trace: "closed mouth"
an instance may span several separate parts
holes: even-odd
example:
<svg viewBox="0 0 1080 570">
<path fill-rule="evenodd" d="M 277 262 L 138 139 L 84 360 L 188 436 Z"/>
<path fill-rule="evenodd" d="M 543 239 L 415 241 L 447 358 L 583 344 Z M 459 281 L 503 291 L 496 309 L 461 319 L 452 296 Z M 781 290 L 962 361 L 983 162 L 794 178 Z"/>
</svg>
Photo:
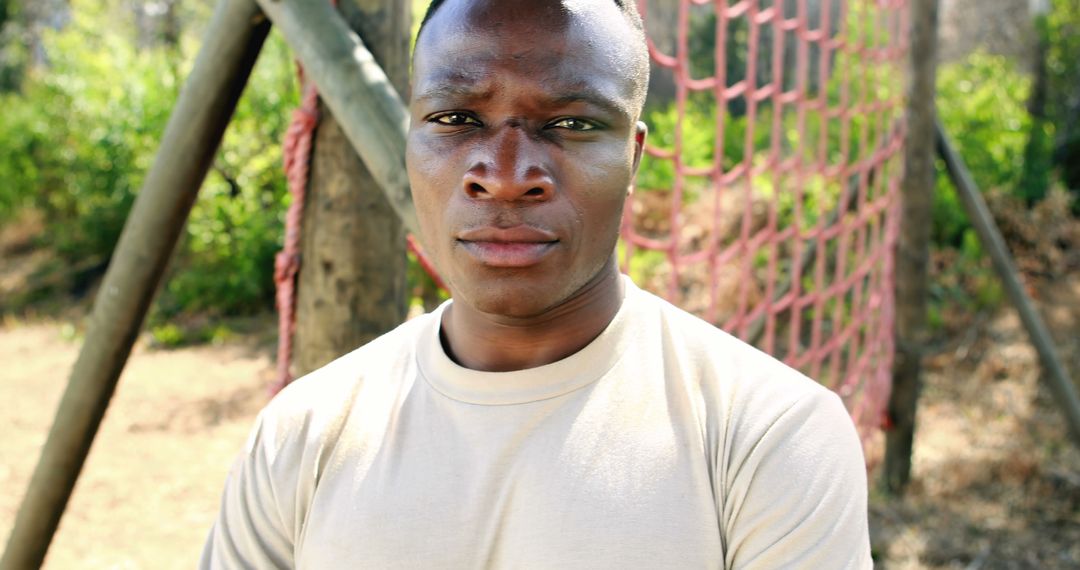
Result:
<svg viewBox="0 0 1080 570">
<path fill-rule="evenodd" d="M 559 243 L 557 236 L 549 231 L 526 225 L 520 225 L 508 228 L 489 226 L 470 229 L 458 234 L 457 240 L 468 253 L 483 265 L 493 267 L 516 268 L 526 267 L 540 263 Z"/>
</svg>

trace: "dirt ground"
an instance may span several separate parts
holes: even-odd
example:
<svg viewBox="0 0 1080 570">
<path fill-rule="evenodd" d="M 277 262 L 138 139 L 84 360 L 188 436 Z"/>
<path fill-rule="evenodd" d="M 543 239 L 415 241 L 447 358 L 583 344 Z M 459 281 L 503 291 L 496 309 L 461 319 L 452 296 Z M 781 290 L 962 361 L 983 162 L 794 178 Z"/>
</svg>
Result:
<svg viewBox="0 0 1080 570">
<path fill-rule="evenodd" d="M 1037 356 L 1014 310 L 1006 308 L 980 319 L 970 329 L 927 358 L 924 391 L 919 405 L 912 485 L 903 500 L 888 499 L 875 492 L 871 502 L 871 527 L 874 549 L 880 568 L 1037 569 L 1080 569 L 1080 449 L 1068 440 L 1063 417 L 1041 375 Z M 1062 355 L 1075 380 L 1080 374 L 1080 272 L 1076 271 L 1042 289 L 1042 312 L 1053 328 Z"/>
<path fill-rule="evenodd" d="M 873 492 L 870 513 L 875 556 L 880 568 L 1080 568 L 1080 451 L 1067 440 L 1063 421 L 1048 390 L 1040 382 L 1038 361 L 1014 311 L 1006 307 L 991 315 L 976 317 L 963 333 L 942 342 L 926 361 L 926 382 L 919 414 L 913 484 L 904 499 L 889 499 Z M 141 339 L 127 368 L 45 565 L 47 569 L 192 568 L 216 509 L 225 474 L 265 396 L 272 374 L 273 316 L 265 316 L 245 325 L 246 331 L 221 344 L 172 350 L 154 349 Z M 79 309 L 62 318 L 5 321 L 0 327 L 0 433 L 0 487 L 0 536 L 6 537 L 79 347 Z M 1079 268 L 1036 291 L 1075 377 L 1080 373 L 1080 275 Z"/>
<path fill-rule="evenodd" d="M 243 443 L 256 412 L 266 400 L 266 386 L 272 376 L 269 352 L 242 338 L 227 344 L 170 351 L 149 349 L 140 342 L 121 379 L 116 394 L 48 556 L 45 568 L 124 569 L 133 568 L 176 569 L 193 567 L 218 504 L 219 493 L 233 457 Z M 71 326 L 57 321 L 4 326 L 0 331 L 0 402 L 4 403 L 0 419 L 0 486 L 8 491 L 0 495 L 0 532 L 6 541 L 18 505 L 46 435 L 80 343 L 71 337 Z"/>
</svg>

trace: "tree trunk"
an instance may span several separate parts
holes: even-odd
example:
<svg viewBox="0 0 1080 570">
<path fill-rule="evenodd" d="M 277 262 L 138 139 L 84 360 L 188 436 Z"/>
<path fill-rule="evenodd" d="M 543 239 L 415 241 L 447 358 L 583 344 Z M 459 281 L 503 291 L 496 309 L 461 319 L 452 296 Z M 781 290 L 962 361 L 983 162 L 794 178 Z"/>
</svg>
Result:
<svg viewBox="0 0 1080 570">
<path fill-rule="evenodd" d="M 321 104 L 321 117 L 314 139 L 310 181 L 305 206 L 301 264 L 298 286 L 295 362 L 297 374 L 306 374 L 402 323 L 407 310 L 405 234 L 401 221 L 327 108 Z M 410 3 L 391 0 L 345 0 L 340 3 L 341 14 L 363 40 L 400 94 L 406 96 L 408 83 Z"/>
<path fill-rule="evenodd" d="M 887 432 L 883 479 L 885 491 L 897 494 L 902 493 L 910 478 L 917 402 L 921 387 L 921 358 L 927 339 L 927 283 L 931 213 L 935 180 L 935 96 L 937 29 L 937 0 L 913 0 L 911 7 L 910 51 L 908 56 L 907 101 L 906 118 L 907 130 L 904 153 L 904 173 L 901 192 L 902 209 L 900 234 L 897 246 L 895 271 L 896 311 L 896 352 L 893 370 L 893 390 L 887 409 L 892 426 Z"/>
<path fill-rule="evenodd" d="M 1032 87 L 1028 102 L 1028 111 L 1031 121 L 1029 136 L 1024 153 L 1024 160 L 1020 185 L 1020 192 L 1029 206 L 1045 197 L 1050 185 L 1050 172 L 1052 168 L 1052 138 L 1047 131 L 1048 64 L 1049 40 L 1047 24 L 1049 5 L 1045 0 L 1031 2 L 1031 13 L 1034 31 L 1034 47 L 1032 55 Z"/>
</svg>

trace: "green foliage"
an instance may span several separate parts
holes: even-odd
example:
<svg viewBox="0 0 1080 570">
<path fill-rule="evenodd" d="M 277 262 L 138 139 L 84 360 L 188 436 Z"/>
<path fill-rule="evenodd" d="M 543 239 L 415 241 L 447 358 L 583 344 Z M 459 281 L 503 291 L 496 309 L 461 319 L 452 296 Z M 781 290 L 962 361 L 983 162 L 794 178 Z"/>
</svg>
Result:
<svg viewBox="0 0 1080 570">
<path fill-rule="evenodd" d="M 181 84 L 199 48 L 197 25 L 187 28 L 178 46 L 136 47 L 132 23 L 119 3 L 74 2 L 71 23 L 60 32 L 44 35 L 50 65 L 27 76 L 22 92 L 0 95 L 0 179 L 0 224 L 9 219 L 21 208 L 36 208 L 44 214 L 48 227 L 40 242 L 55 249 L 67 261 L 109 257 L 147 170 L 151 165 Z M 190 217 L 187 230 L 170 269 L 172 276 L 154 312 L 159 317 L 186 311 L 212 311 L 224 314 L 249 312 L 273 306 L 273 255 L 279 246 L 283 214 L 288 201 L 281 165 L 280 143 L 298 96 L 291 58 L 281 38 L 270 36 Z M 191 19 L 205 22 L 204 14 L 195 14 Z"/>
<path fill-rule="evenodd" d="M 186 25 L 179 46 L 136 47 L 130 14 L 119 0 L 98 3 L 74 0 L 71 23 L 62 31 L 43 36 L 50 66 L 29 71 L 17 90 L 0 94 L 0 225 L 26 207 L 42 211 L 49 225 L 40 242 L 56 249 L 67 263 L 109 256 L 154 154 L 181 85 L 200 45 L 198 25 Z M 185 312 L 246 313 L 272 307 L 274 255 L 280 244 L 283 214 L 289 202 L 281 167 L 280 142 L 299 97 L 291 57 L 280 37 L 272 33 L 194 208 L 154 313 L 156 322 Z M 938 113 L 982 188 L 1017 189 L 1032 124 L 1025 107 L 1030 87 L 1028 79 L 1006 58 L 977 53 L 962 62 L 939 68 Z M 723 132 L 721 164 L 728 171 L 746 159 L 759 165 L 772 146 L 774 111 L 766 101 L 750 116 L 742 98 L 732 102 L 721 119 L 709 92 L 693 94 L 681 120 L 675 104 L 648 112 L 651 145 L 673 151 L 680 136 L 682 163 L 698 169 L 713 164 L 719 130 Z M 1068 181 L 1070 168 L 1080 168 L 1080 51 L 1080 13 L 1074 0 L 1052 0 L 1053 9 L 1045 22 L 1050 89 L 1047 112 L 1053 119 L 1037 134 L 1056 147 Z M 780 147 L 785 156 L 800 153 L 806 165 L 853 163 L 877 149 L 858 146 L 864 137 L 872 145 L 893 119 L 854 113 L 846 117 L 826 117 L 816 109 L 807 109 L 802 131 L 789 107 L 779 119 Z M 824 95 L 828 109 L 899 96 L 899 79 L 885 66 L 873 66 L 838 53 L 831 62 L 831 80 L 810 90 Z M 967 218 L 947 181 L 941 177 L 936 192 L 933 238 L 936 245 L 957 248 L 963 260 L 955 266 L 976 272 L 980 254 Z M 834 208 L 842 183 L 813 174 L 804 188 L 803 228 Z M 692 76 L 712 75 L 715 68 L 715 21 L 699 18 L 691 35 Z M 729 84 L 745 77 L 747 29 L 741 17 L 728 29 L 726 70 Z M 644 156 L 637 186 L 662 191 L 673 187 L 675 176 L 673 161 Z M 758 174 L 751 183 L 756 193 L 780 193 L 780 224 L 792 223 L 794 197 L 785 181 Z M 876 27 L 858 2 L 847 14 L 847 33 L 875 46 L 889 39 L 869 36 Z M 663 255 L 639 250 L 630 267 L 631 274 L 655 274 Z M 691 204 L 707 186 L 706 177 L 690 177 L 683 191 Z M 990 303 L 1001 294 L 990 284 L 975 291 L 974 301 Z M 188 21 L 205 21 L 209 3 L 186 8 L 197 12 Z M 176 335 L 167 328 L 153 329 L 164 345 Z M 412 0 L 417 27 L 427 0 Z M 7 43 L 9 60 L 20 60 L 20 44 Z M 415 289 L 424 281 L 414 265 L 409 276 Z"/>
<path fill-rule="evenodd" d="M 177 348 L 194 344 L 204 344 L 208 343 L 218 345 L 224 343 L 234 336 L 234 332 L 228 325 L 220 323 L 216 324 L 188 325 L 184 326 L 172 321 L 150 325 L 150 341 L 155 346 L 165 348 Z"/>
<path fill-rule="evenodd" d="M 673 103 L 664 108 L 648 112 L 643 119 L 649 128 L 648 144 L 665 152 L 674 152 L 679 139 L 681 146 L 680 158 L 683 165 L 689 168 L 705 168 L 712 165 L 717 151 L 717 108 L 712 98 L 695 98 L 687 102 L 681 123 L 677 105 Z M 744 151 L 750 119 L 747 115 L 737 116 L 725 113 L 721 127 L 723 131 L 723 169 L 728 170 L 744 160 Z M 674 160 L 644 155 L 637 179 L 637 186 L 649 189 L 668 190 L 673 187 L 675 180 Z M 751 145 L 751 156 L 768 150 L 772 113 L 771 108 L 765 107 L 757 112 Z M 700 186 L 703 180 L 691 181 L 690 195 L 694 194 L 695 185 Z"/>
<path fill-rule="evenodd" d="M 5 109 L 0 115 L 0 180 L 5 181 L 0 186 L 0 224 L 8 222 L 23 208 L 33 204 L 39 172 L 35 158 L 40 148 L 48 145 L 47 134 L 47 124 L 38 117 L 37 110 L 29 105 L 23 104 L 21 99 L 11 94 L 0 94 L 0 108 Z"/>
<path fill-rule="evenodd" d="M 667 262 L 667 255 L 661 251 L 640 248 L 635 250 L 631 256 L 627 269 L 627 273 L 636 284 L 649 284 L 661 273 Z M 620 263 L 626 258 L 626 245 L 620 241 L 618 245 L 617 258 Z"/>
<path fill-rule="evenodd" d="M 978 236 L 973 228 L 966 228 L 957 247 L 939 248 L 932 253 L 935 267 L 934 275 L 929 285 L 929 324 L 932 330 L 941 330 L 957 326 L 964 321 L 964 317 L 996 308 L 1004 301 L 1005 294 L 1000 281 L 983 252 Z"/>
<path fill-rule="evenodd" d="M 1024 152 L 1030 129 L 1030 117 L 1025 106 L 1030 88 L 1030 80 L 1017 69 L 1013 61 L 1005 57 L 976 52 L 961 62 L 942 66 L 938 73 L 938 88 L 937 107 L 941 121 L 981 189 L 1002 188 L 1012 190 L 1018 187 L 1023 168 Z M 933 242 L 940 246 L 960 246 L 970 223 L 943 169 L 939 168 L 933 215 Z"/>
<path fill-rule="evenodd" d="M 179 252 L 173 273 L 159 301 L 159 308 L 165 316 L 184 311 L 215 311 L 227 314 L 248 313 L 272 307 L 274 290 L 273 277 L 274 256 L 281 246 L 284 214 L 290 201 L 282 168 L 281 142 L 294 108 L 300 103 L 289 50 L 279 36 L 271 34 L 231 122 L 210 174 L 205 182 L 192 212 L 183 249 Z"/>
<path fill-rule="evenodd" d="M 90 256 L 107 256 L 116 240 L 142 177 L 144 158 L 150 154 L 166 118 L 170 102 L 175 96 L 175 79 L 160 52 L 138 53 L 114 34 L 106 34 L 93 22 L 101 15 L 88 10 L 75 13 L 72 22 L 64 33 L 46 35 L 45 42 L 51 57 L 51 67 L 28 77 L 22 94 L 7 94 L 2 104 L 11 114 L 0 126 L 0 176 L 11 182 L 0 203 L 13 208 L 29 205 L 42 210 L 51 223 L 48 240 L 66 258 L 73 260 Z"/>
</svg>

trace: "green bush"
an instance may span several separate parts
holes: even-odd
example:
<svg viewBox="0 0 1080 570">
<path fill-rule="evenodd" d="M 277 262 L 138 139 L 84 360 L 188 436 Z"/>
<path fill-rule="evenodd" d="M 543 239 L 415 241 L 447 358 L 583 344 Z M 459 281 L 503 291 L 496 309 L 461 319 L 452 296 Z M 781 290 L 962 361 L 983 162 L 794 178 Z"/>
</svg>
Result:
<svg viewBox="0 0 1080 570">
<path fill-rule="evenodd" d="M 199 27 L 208 14 L 208 3 L 187 4 L 187 21 L 178 46 L 136 47 L 129 9 L 118 0 L 99 3 L 72 1 L 72 20 L 64 30 L 44 36 L 49 65 L 42 69 L 27 69 L 17 92 L 0 93 L 0 225 L 24 208 L 39 209 L 48 223 L 40 243 L 55 248 L 65 262 L 108 258 L 154 154 L 181 85 L 200 45 Z M 283 216 L 289 201 L 282 172 L 280 142 L 299 96 L 291 56 L 279 36 L 271 34 L 193 211 L 154 314 L 159 319 L 186 312 L 245 313 L 272 307 L 273 256 L 280 244 Z M 941 118 L 982 188 L 1016 189 L 1031 123 L 1025 108 L 1030 83 L 1007 58 L 977 53 L 960 63 L 941 66 L 938 105 Z M 810 110 L 804 139 L 800 141 L 790 109 L 781 118 L 784 153 L 802 152 L 807 163 L 817 161 L 821 129 L 826 129 L 824 158 L 831 164 L 854 161 L 875 149 L 858 148 L 856 133 L 877 124 L 864 117 L 852 117 L 847 157 L 842 155 L 838 118 L 826 121 Z M 840 54 L 835 57 L 832 79 L 822 87 L 833 109 L 843 100 L 884 99 L 895 96 L 900 86 L 885 68 L 866 68 Z M 714 158 L 717 115 L 709 93 L 698 93 L 688 102 L 682 128 L 682 161 L 690 167 L 710 166 Z M 1078 68 L 1069 65 L 1078 50 L 1077 16 L 1062 8 L 1068 1 L 1054 0 L 1054 11 L 1045 28 L 1052 41 L 1048 60 L 1055 94 L 1077 83 Z M 960 248 L 965 256 L 979 254 L 970 247 L 970 225 L 947 180 L 941 178 L 937 187 L 933 236 L 936 245 Z M 723 167 L 728 170 L 743 160 L 749 116 L 724 115 Z M 673 150 L 678 115 L 674 105 L 647 114 L 652 145 Z M 840 184 L 813 178 L 807 189 L 806 225 L 816 214 L 833 208 Z M 672 161 L 644 158 L 637 184 L 644 189 L 669 189 L 674 182 Z M 760 161 L 769 148 L 773 109 L 767 103 L 757 109 L 750 147 Z M 706 35 L 692 50 L 695 76 L 711 73 L 714 40 Z M 1074 94 L 1051 99 L 1051 113 L 1059 117 L 1068 113 Z M 692 178 L 685 189 L 690 203 L 705 185 L 705 178 Z M 774 193 L 773 180 L 759 176 L 753 182 L 755 190 Z M 746 41 L 737 28 L 729 38 L 731 54 Z M 738 77 L 746 63 L 736 58 L 729 62 L 729 76 Z M 789 194 L 781 194 L 781 224 L 791 211 Z M 849 26 L 858 35 L 863 21 L 852 11 Z M 850 72 L 846 95 L 841 88 L 845 74 Z M 644 258 L 639 265 L 645 267 L 656 260 Z M 871 128 L 867 140 L 878 138 Z M 422 13 L 423 2 L 413 4 Z"/>
<path fill-rule="evenodd" d="M 50 224 L 46 240 L 67 259 L 107 257 L 120 231 L 143 174 L 143 158 L 149 154 L 167 115 L 168 101 L 174 97 L 173 78 L 161 70 L 168 69 L 160 52 L 138 53 L 115 35 L 103 33 L 93 24 L 95 14 L 77 11 L 67 31 L 45 37 L 51 65 L 28 76 L 22 93 L 4 96 L 5 119 L 0 126 L 0 173 L 9 183 L 3 201 L 9 214 L 19 207 L 31 206 L 42 210 Z"/>
<path fill-rule="evenodd" d="M 65 261 L 109 258 L 144 176 L 150 167 L 182 81 L 199 48 L 198 25 L 189 26 L 178 45 L 137 48 L 129 38 L 135 35 L 120 3 L 73 2 L 71 23 L 63 30 L 43 37 L 50 64 L 27 75 L 21 92 L 0 95 L 0 180 L 0 224 L 25 207 L 42 211 L 48 226 L 40 244 L 54 248 Z M 223 314 L 243 313 L 273 307 L 273 257 L 281 238 L 282 220 L 288 200 L 281 164 L 280 143 L 298 96 L 292 60 L 282 40 L 275 33 L 269 38 L 200 194 L 170 269 L 171 277 L 154 314 L 168 316 L 187 311 L 211 311 Z M 205 22 L 205 6 L 193 8 L 204 13 L 189 14 L 191 22 Z"/>
<path fill-rule="evenodd" d="M 961 62 L 942 66 L 938 72 L 937 89 L 937 108 L 942 123 L 981 189 L 1002 188 L 1013 192 L 1019 184 L 1023 167 L 1024 151 L 1029 135 L 1031 120 L 1026 108 L 1031 81 L 1019 71 L 1013 61 L 1006 57 L 976 52 Z M 961 247 L 965 232 L 972 227 L 943 169 L 939 168 L 933 215 L 933 242 L 938 246 Z"/>
<path fill-rule="evenodd" d="M 674 152 L 677 134 L 681 137 L 681 159 L 684 166 L 691 168 L 704 168 L 713 164 L 716 145 L 717 123 L 717 108 L 714 100 L 710 97 L 697 96 L 687 102 L 681 124 L 677 106 L 673 102 L 666 107 L 648 112 L 643 119 L 649 129 L 648 141 L 651 146 L 670 152 Z M 746 115 L 737 116 L 724 114 L 724 145 L 722 163 L 724 169 L 729 170 L 744 160 L 744 150 L 749 119 Z M 672 160 L 644 155 L 637 179 L 637 186 L 645 189 L 670 190 L 675 182 L 675 166 Z M 772 114 L 771 107 L 765 106 L 757 111 L 751 153 L 762 153 L 768 149 Z M 701 181 L 690 180 L 691 185 L 700 185 Z"/>
<path fill-rule="evenodd" d="M 159 309 L 166 315 L 187 311 L 211 311 L 226 314 L 249 313 L 273 307 L 274 284 L 273 277 L 274 256 L 281 247 L 284 215 L 290 202 L 282 165 L 281 142 L 299 98 L 292 61 L 288 48 L 277 34 L 272 34 L 266 44 L 228 130 L 189 220 L 184 246 L 178 254 L 169 282 L 159 300 Z"/>
</svg>

